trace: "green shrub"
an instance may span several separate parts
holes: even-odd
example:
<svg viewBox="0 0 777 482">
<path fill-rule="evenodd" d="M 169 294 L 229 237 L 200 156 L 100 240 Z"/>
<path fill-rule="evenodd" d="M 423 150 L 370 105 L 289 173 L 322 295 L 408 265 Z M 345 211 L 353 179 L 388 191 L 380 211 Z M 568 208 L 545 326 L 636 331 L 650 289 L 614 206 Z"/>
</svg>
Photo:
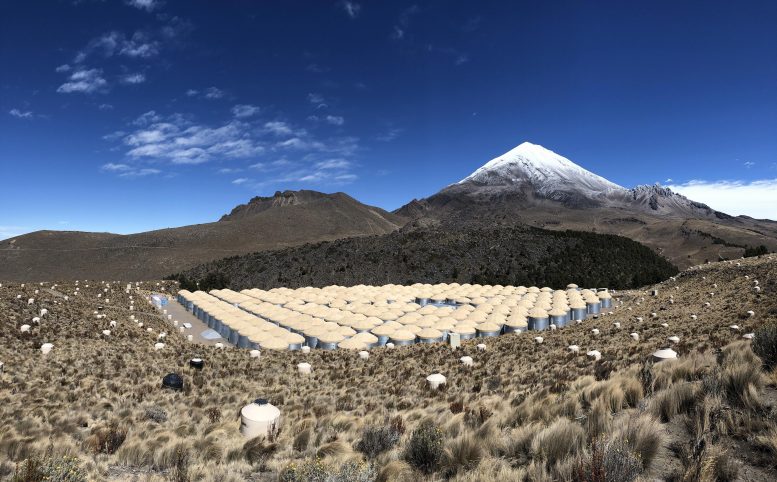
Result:
<svg viewBox="0 0 777 482">
<path fill-rule="evenodd" d="M 443 435 L 441 430 L 430 420 L 425 420 L 414 430 L 405 452 L 405 460 L 411 465 L 425 473 L 431 473 L 435 471 L 439 465 L 443 455 Z"/>
<path fill-rule="evenodd" d="M 761 326 L 754 333 L 754 338 L 752 342 L 752 349 L 761 359 L 766 367 L 770 369 L 777 367 L 777 323 L 772 322 Z"/>
</svg>

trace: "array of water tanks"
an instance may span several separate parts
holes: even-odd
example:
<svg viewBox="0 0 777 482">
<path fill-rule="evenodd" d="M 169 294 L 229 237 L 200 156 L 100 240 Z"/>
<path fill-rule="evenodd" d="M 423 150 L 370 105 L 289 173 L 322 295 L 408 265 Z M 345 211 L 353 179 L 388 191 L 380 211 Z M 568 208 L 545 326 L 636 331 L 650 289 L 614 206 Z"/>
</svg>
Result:
<svg viewBox="0 0 777 482">
<path fill-rule="evenodd" d="M 391 343 L 395 346 L 446 341 L 454 333 L 462 340 L 530 330 L 541 331 L 553 326 L 560 328 L 576 320 L 582 320 L 612 306 L 611 294 L 605 290 L 581 290 L 575 285 L 569 285 L 566 290 L 531 287 L 463 285 L 456 284 L 420 285 L 408 286 L 397 285 L 312 288 L 232 291 L 227 289 L 193 293 L 185 290 L 179 292 L 178 301 L 197 317 L 235 346 L 249 349 L 294 350 L 307 346 L 311 348 L 363 350 Z"/>
</svg>

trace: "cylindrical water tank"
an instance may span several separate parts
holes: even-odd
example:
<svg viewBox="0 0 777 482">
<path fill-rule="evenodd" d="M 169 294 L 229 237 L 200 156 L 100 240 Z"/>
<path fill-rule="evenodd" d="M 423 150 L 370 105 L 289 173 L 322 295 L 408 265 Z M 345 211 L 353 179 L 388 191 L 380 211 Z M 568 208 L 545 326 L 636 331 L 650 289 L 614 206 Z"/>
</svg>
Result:
<svg viewBox="0 0 777 482">
<path fill-rule="evenodd" d="M 391 334 L 390 337 L 391 342 L 396 346 L 410 345 L 414 344 L 416 339 L 416 335 L 409 331 L 404 329 L 399 329 Z"/>
<path fill-rule="evenodd" d="M 201 370 L 204 366 L 204 362 L 201 358 L 197 357 L 190 359 L 189 363 L 190 367 L 195 368 L 193 369 Z"/>
<path fill-rule="evenodd" d="M 451 333 L 459 335 L 459 340 L 466 340 L 474 338 L 476 335 L 476 331 L 475 327 L 470 324 L 464 324 L 460 323 L 455 326 L 454 327 Z"/>
<path fill-rule="evenodd" d="M 547 312 L 543 309 L 535 308 L 528 313 L 527 322 L 529 330 L 539 331 L 546 330 L 549 326 L 549 316 Z"/>
<path fill-rule="evenodd" d="M 597 295 L 600 300 L 602 309 L 608 309 L 612 307 L 612 298 L 609 292 L 601 292 Z"/>
<path fill-rule="evenodd" d="M 253 402 L 245 406 L 241 409 L 241 423 L 240 428 L 241 434 L 247 438 L 253 438 L 259 436 L 269 436 L 276 433 L 279 430 L 281 421 L 280 410 L 263 399 L 257 399 Z"/>
<path fill-rule="evenodd" d="M 667 349 L 662 349 L 658 350 L 652 354 L 652 359 L 654 363 L 660 362 L 665 360 L 676 359 L 678 354 L 670 348 L 665 348 Z"/>
<path fill-rule="evenodd" d="M 434 390 L 438 389 L 442 385 L 446 384 L 446 377 L 438 373 L 434 373 L 436 374 L 429 375 L 426 379 L 431 389 Z"/>
<path fill-rule="evenodd" d="M 586 305 L 587 313 L 591 315 L 598 315 L 601 311 L 601 303 L 599 299 L 595 299 L 591 298 L 591 299 L 586 301 Z"/>
<path fill-rule="evenodd" d="M 441 342 L 443 339 L 443 333 L 435 328 L 426 328 L 422 330 L 417 334 L 420 343 L 430 343 Z"/>
<path fill-rule="evenodd" d="M 579 301 L 574 302 L 570 303 L 570 321 L 578 321 L 585 320 L 587 316 L 587 306 L 585 302 Z"/>
<path fill-rule="evenodd" d="M 478 337 L 492 337 L 497 336 L 501 334 L 501 326 L 495 323 L 491 322 L 484 322 L 476 325 L 476 333 Z"/>
<path fill-rule="evenodd" d="M 557 328 L 561 328 L 567 325 L 569 321 L 569 308 L 557 307 L 551 309 L 548 313 L 550 319 L 550 323 L 556 325 Z"/>
</svg>

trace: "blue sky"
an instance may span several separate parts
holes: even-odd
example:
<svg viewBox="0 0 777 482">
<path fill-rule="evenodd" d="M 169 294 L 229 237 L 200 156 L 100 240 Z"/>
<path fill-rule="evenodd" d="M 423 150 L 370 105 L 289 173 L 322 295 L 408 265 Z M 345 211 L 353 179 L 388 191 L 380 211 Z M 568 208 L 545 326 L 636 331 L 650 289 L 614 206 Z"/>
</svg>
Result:
<svg viewBox="0 0 777 482">
<path fill-rule="evenodd" d="M 364 202 L 391 210 L 461 179 L 487 161 L 526 140 L 540 144 L 625 187 L 660 181 L 724 211 L 777 218 L 777 31 L 776 1 L 490 2 L 243 1 L 97 0 L 36 2 L 5 0 L 0 5 L 0 238 L 43 228 L 127 232 L 211 221 L 253 196 L 298 188 L 346 192 Z"/>
</svg>

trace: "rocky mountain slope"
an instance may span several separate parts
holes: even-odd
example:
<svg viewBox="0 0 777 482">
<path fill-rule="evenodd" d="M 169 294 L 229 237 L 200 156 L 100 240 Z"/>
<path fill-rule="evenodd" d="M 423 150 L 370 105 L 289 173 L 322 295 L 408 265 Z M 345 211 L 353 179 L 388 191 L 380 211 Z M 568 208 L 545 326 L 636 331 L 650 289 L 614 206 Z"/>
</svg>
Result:
<svg viewBox="0 0 777 482">
<path fill-rule="evenodd" d="M 448 186 L 429 198 L 412 201 L 394 213 L 413 219 L 435 219 L 473 221 L 489 224 L 497 220 L 553 229 L 575 229 L 623 235 L 647 245 L 679 266 L 685 267 L 712 259 L 740 257 L 746 247 L 765 246 L 771 250 L 777 250 L 777 222 L 730 216 L 657 185 L 638 186 L 632 189 L 624 188 L 577 165 L 571 161 L 541 146 L 526 142 L 490 161 L 459 182 Z"/>
<path fill-rule="evenodd" d="M 385 234 L 396 230 L 406 222 L 403 217 L 361 203 L 343 193 L 328 194 L 312 191 L 277 192 L 273 197 L 257 197 L 237 207 L 217 222 L 125 235 L 102 233 L 39 231 L 0 242 L 0 279 L 26 281 L 83 279 L 87 278 L 132 280 L 139 279 L 153 279 L 215 259 L 261 250 L 354 236 Z"/>
</svg>

